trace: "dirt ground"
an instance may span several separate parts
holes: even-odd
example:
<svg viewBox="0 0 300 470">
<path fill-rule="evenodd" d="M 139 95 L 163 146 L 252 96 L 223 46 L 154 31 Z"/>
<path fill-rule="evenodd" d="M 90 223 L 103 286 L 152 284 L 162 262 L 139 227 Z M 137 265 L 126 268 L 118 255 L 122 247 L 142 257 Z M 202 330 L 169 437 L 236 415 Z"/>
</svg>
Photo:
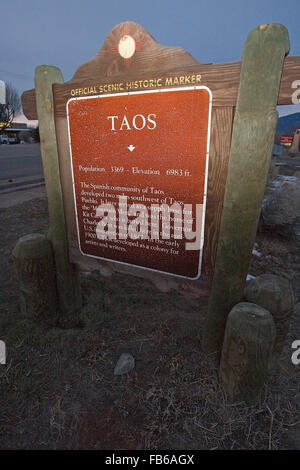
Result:
<svg viewBox="0 0 300 470">
<path fill-rule="evenodd" d="M 0 411 L 0 449 L 283 449 L 300 449 L 300 367 L 291 363 L 291 343 L 300 337 L 300 260 L 293 242 L 268 233 L 258 235 L 255 248 L 262 256 L 253 256 L 250 273 L 256 275 L 268 272 L 288 278 L 292 283 L 296 298 L 296 310 L 277 372 L 267 380 L 259 403 L 255 406 L 229 405 L 218 383 L 218 371 L 214 358 L 204 354 L 201 349 L 201 338 L 206 302 L 185 298 L 175 292 L 169 294 L 159 293 L 148 281 L 119 275 L 107 281 L 94 273 L 82 276 L 84 306 L 82 314 L 83 328 L 66 330 L 38 325 L 19 313 L 17 284 L 12 261 L 11 252 L 20 235 L 37 232 L 46 233 L 48 226 L 46 198 L 42 197 L 0 210 L 0 272 L 1 292 L 0 339 L 7 343 L 7 365 L 0 365 L 1 406 Z M 130 375 L 114 377 L 113 372 L 117 360 L 122 352 L 129 352 L 135 357 L 136 367 Z"/>
</svg>

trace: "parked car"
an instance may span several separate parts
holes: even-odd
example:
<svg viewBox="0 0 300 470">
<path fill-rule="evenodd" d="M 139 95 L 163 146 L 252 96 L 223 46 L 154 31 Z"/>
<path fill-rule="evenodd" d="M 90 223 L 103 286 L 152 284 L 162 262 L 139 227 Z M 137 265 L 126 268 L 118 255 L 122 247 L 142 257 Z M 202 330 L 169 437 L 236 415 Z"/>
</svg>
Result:
<svg viewBox="0 0 300 470">
<path fill-rule="evenodd" d="M 9 139 L 7 135 L 2 135 L 1 134 L 0 139 L 1 144 L 9 144 Z"/>
<path fill-rule="evenodd" d="M 10 137 L 7 135 L 2 135 L 1 134 L 0 139 L 1 144 L 15 144 L 19 141 L 16 140 L 18 139 L 14 137 Z"/>
</svg>

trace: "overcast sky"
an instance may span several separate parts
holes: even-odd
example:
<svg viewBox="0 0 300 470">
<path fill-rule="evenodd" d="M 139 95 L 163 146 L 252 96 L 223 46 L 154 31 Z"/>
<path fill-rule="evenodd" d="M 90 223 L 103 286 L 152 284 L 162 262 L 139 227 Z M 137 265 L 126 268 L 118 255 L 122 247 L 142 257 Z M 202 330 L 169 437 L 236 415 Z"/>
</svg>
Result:
<svg viewBox="0 0 300 470">
<path fill-rule="evenodd" d="M 80 65 L 94 56 L 102 45 L 106 36 L 114 26 L 124 21 L 134 21 L 142 25 L 160 43 L 171 46 L 181 46 L 199 61 L 216 62 L 223 62 L 240 60 L 243 46 L 249 31 L 259 24 L 274 22 L 283 23 L 289 31 L 291 46 L 290 55 L 300 55 L 300 0 L 188 0 L 130 0 L 126 2 L 119 0 L 15 0 L 11 2 L 0 0 L 1 10 L 1 28 L 0 79 L 11 82 L 20 93 L 35 86 L 33 81 L 35 66 L 43 64 L 58 66 L 62 71 L 65 81 L 69 80 Z M 300 111 L 300 104 L 290 107 L 281 107 L 281 114 Z"/>
</svg>

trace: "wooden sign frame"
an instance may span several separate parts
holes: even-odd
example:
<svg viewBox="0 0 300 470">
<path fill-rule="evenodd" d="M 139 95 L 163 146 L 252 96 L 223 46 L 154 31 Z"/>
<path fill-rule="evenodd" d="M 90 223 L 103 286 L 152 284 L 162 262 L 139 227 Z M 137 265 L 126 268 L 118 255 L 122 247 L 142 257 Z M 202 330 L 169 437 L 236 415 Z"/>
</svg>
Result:
<svg viewBox="0 0 300 470">
<path fill-rule="evenodd" d="M 35 89 L 22 93 L 23 110 L 28 119 L 39 119 L 42 155 L 47 189 L 52 237 L 59 277 L 64 280 L 59 290 L 66 312 L 62 309 L 64 315 L 70 319 L 72 310 L 79 310 L 79 301 L 71 301 L 71 307 L 67 307 L 72 292 L 78 291 L 74 264 L 81 270 L 99 270 L 102 275 L 109 276 L 117 271 L 146 277 L 162 290 L 196 287 L 202 295 L 210 294 L 209 308 L 205 328 L 203 346 L 209 352 L 220 349 L 222 344 L 226 319 L 231 307 L 242 299 L 245 280 L 250 260 L 272 149 L 277 120 L 276 104 L 292 104 L 293 82 L 300 78 L 300 57 L 285 58 L 289 48 L 288 31 L 280 24 L 261 25 L 250 32 L 243 52 L 243 61 L 224 64 L 210 64 L 198 62 L 181 48 L 163 46 L 156 42 L 149 33 L 136 23 L 126 22 L 117 26 L 109 33 L 96 57 L 80 66 L 70 82 L 63 83 L 61 72 L 56 67 L 42 66 L 36 69 Z M 206 86 L 212 91 L 213 105 L 211 124 L 209 170 L 208 177 L 203 262 L 203 273 L 198 281 L 177 281 L 167 276 L 155 274 L 139 269 L 86 259 L 79 253 L 77 240 L 66 116 L 66 103 L 71 97 L 92 95 L 96 93 L 117 93 L 122 88 L 140 90 L 151 87 L 161 87 L 167 84 L 169 88 L 194 84 Z M 120 52 L 120 40 L 128 35 L 134 39 L 136 49 L 131 57 L 124 57 Z"/>
</svg>

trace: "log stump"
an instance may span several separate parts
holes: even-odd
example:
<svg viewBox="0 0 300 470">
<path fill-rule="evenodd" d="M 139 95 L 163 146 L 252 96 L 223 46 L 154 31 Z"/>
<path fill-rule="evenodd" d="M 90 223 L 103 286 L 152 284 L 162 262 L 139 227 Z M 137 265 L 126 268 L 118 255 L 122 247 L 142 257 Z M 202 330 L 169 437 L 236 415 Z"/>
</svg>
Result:
<svg viewBox="0 0 300 470">
<path fill-rule="evenodd" d="M 272 314 L 276 328 L 276 336 L 272 356 L 270 360 L 269 369 L 270 372 L 274 372 L 278 363 L 279 358 L 283 348 L 289 329 L 291 317 L 294 311 L 294 305 L 295 303 L 293 291 L 288 280 L 272 274 L 265 274 L 257 277 L 247 283 L 244 292 L 245 299 L 246 301 L 255 303 L 266 309 Z"/>
<path fill-rule="evenodd" d="M 12 252 L 19 285 L 20 305 L 21 311 L 24 315 L 38 321 L 53 325 L 58 321 L 58 305 L 56 283 L 56 277 L 54 259 L 52 245 L 49 239 L 45 235 L 39 234 L 32 234 L 21 237 Z"/>
<path fill-rule="evenodd" d="M 245 402 L 250 405 L 256 402 L 259 398 L 268 370 L 268 363 L 273 350 L 276 332 L 274 321 L 272 315 L 265 309 L 253 303 L 241 302 L 234 306 L 229 314 L 226 326 L 224 342 L 222 352 L 219 375 L 221 383 L 229 402 Z"/>
</svg>

